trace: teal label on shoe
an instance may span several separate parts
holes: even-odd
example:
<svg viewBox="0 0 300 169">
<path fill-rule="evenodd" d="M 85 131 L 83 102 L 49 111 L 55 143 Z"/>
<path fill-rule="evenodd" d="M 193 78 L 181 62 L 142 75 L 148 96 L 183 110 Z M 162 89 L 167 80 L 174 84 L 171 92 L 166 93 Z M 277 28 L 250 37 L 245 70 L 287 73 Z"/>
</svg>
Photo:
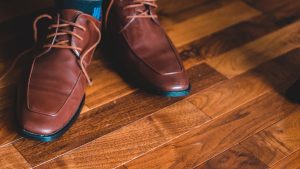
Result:
<svg viewBox="0 0 300 169">
<path fill-rule="evenodd" d="M 101 17 L 101 12 L 102 14 L 101 7 L 96 7 L 93 9 L 93 14 L 91 15 L 97 19 L 100 19 Z"/>
<path fill-rule="evenodd" d="M 56 0 L 57 7 L 60 9 L 75 9 L 87 14 L 91 15 L 97 19 L 100 20 L 102 16 L 102 4 L 103 0 Z"/>
</svg>

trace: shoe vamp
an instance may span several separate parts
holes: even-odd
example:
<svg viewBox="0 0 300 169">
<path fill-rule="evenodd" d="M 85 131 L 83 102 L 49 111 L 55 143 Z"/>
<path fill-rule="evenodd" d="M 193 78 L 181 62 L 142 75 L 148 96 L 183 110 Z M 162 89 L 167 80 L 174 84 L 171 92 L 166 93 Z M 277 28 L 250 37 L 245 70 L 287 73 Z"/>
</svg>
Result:
<svg viewBox="0 0 300 169">
<path fill-rule="evenodd" d="M 135 19 L 123 33 L 128 45 L 133 53 L 146 64 L 157 72 L 161 74 L 168 74 L 175 73 L 183 71 L 182 70 L 180 63 L 178 59 L 177 54 L 168 38 L 164 31 L 160 26 L 150 19 Z"/>
<path fill-rule="evenodd" d="M 28 89 L 28 108 L 33 111 L 44 114 L 51 115 L 56 114 L 64 105 L 68 99 L 72 96 L 72 92 L 74 88 L 77 83 L 80 73 L 80 69 L 77 65 L 75 57 L 71 51 L 66 49 L 56 49 L 45 55 L 41 57 L 36 60 L 33 67 Z"/>
</svg>

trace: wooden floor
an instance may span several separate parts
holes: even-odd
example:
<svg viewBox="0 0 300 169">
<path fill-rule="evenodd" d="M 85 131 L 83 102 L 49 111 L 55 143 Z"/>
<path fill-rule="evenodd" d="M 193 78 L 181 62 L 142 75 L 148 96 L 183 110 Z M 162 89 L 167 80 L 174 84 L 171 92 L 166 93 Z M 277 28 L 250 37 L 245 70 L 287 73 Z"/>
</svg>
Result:
<svg viewBox="0 0 300 169">
<path fill-rule="evenodd" d="M 159 97 L 129 86 L 123 80 L 103 59 L 100 48 L 89 70 L 95 84 L 86 90 L 87 99 L 84 109 L 75 125 L 60 139 L 52 143 L 42 143 L 22 138 L 16 133 L 15 110 L 16 83 L 26 57 L 19 63 L 16 70 L 4 81 L 0 81 L 0 168 L 116 168 L 125 168 L 150 169 L 154 168 L 243 169 L 258 169 L 265 168 L 300 169 L 300 106 L 286 100 L 283 93 L 300 76 L 300 1 L 289 0 L 158 0 L 160 20 L 178 49 L 187 69 L 193 89 L 190 96 L 179 99 Z M 52 1 L 31 0 L 23 1 L 0 1 L 0 72 L 4 71 L 17 53 L 32 45 L 32 30 L 31 25 L 34 17 L 51 9 Z"/>
</svg>

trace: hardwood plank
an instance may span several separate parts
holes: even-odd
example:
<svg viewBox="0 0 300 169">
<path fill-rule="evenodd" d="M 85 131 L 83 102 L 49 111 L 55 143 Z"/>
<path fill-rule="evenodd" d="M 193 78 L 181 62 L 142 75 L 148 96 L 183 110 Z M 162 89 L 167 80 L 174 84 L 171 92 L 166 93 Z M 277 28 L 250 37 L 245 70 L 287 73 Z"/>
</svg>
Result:
<svg viewBox="0 0 300 169">
<path fill-rule="evenodd" d="M 284 159 L 279 162 L 272 167 L 272 169 L 299 169 L 300 167 L 300 150 L 297 151 Z"/>
<path fill-rule="evenodd" d="M 0 157 L 1 155 L 0 162 L 1 168 L 6 169 L 12 169 L 16 168 L 21 169 L 26 169 L 31 168 L 31 167 L 21 155 L 12 145 L 7 145 L 9 146 L 1 147 L 0 150 Z"/>
<path fill-rule="evenodd" d="M 204 58 L 216 57 L 228 51 L 238 47 L 247 43 L 253 40 L 257 39 L 274 31 L 284 27 L 290 24 L 299 20 L 300 16 L 298 12 L 300 9 L 300 5 L 293 5 L 293 3 L 289 3 L 288 5 L 278 6 L 275 11 L 269 12 L 265 12 L 260 15 L 244 21 L 238 23 L 227 28 L 204 37 L 189 44 L 179 48 L 180 54 L 183 60 L 187 60 L 187 67 L 193 64 L 193 63 L 202 62 Z M 289 9 L 292 8 L 292 10 Z"/>
<path fill-rule="evenodd" d="M 141 91 L 136 91 L 136 92 L 100 107 L 82 115 L 75 124 L 63 137 L 56 141 L 51 143 L 41 143 L 25 139 L 18 140 L 14 145 L 31 165 L 35 166 L 45 161 L 52 159 L 93 140 L 142 118 L 176 102 L 182 99 L 178 98 L 169 98 L 152 95 Z M 225 79 L 224 77 L 206 65 L 204 64 L 191 68 L 188 72 L 193 89 L 190 94 L 196 93 L 217 83 Z"/>
<path fill-rule="evenodd" d="M 1 115 L 0 118 L 1 125 L 0 126 L 1 127 L 0 134 L 0 147 L 9 143 L 10 143 L 15 140 L 19 138 L 20 138 L 17 132 L 17 129 L 15 125 L 16 124 L 15 119 L 14 111 L 12 111 L 8 109 L 9 110 L 3 110 L 3 114 L 5 115 Z"/>
<path fill-rule="evenodd" d="M 124 165 L 126 168 L 166 168 L 170 167 L 175 168 L 192 168 L 199 165 L 213 157 L 213 156 L 222 152 L 237 144 L 252 135 L 271 125 L 290 114 L 297 107 L 286 102 L 285 99 L 272 92 L 271 94 L 267 94 L 236 110 L 218 117 L 207 123 L 168 143 Z"/>
<path fill-rule="evenodd" d="M 157 1 L 158 7 L 158 13 L 160 22 L 164 28 L 171 28 L 173 25 L 186 20 L 192 17 L 198 16 L 206 13 L 220 8 L 228 4 L 239 0 L 217 0 L 213 1 L 205 0 L 187 0 L 183 3 L 179 1 L 173 0 L 159 0 L 161 1 Z"/>
<path fill-rule="evenodd" d="M 96 58 L 93 62 L 93 63 L 89 68 L 90 76 L 93 77 L 93 85 L 87 88 L 86 91 L 86 105 L 91 109 L 93 109 L 110 102 L 122 97 L 130 94 L 137 90 L 137 89 L 130 86 L 114 71 L 113 72 L 112 68 L 105 63 L 105 61 Z M 100 48 L 95 55 L 96 57 L 99 56 L 103 55 L 98 53 L 100 53 Z"/>
<path fill-rule="evenodd" d="M 299 148 L 299 136 L 297 133 L 299 127 L 297 123 L 298 123 L 299 119 L 299 111 L 298 114 L 292 115 L 270 127 L 261 132 L 242 143 L 247 149 L 253 153 L 260 159 L 269 165 L 272 165 Z M 296 135 L 295 133 L 296 130 Z"/>
<path fill-rule="evenodd" d="M 282 57 L 280 57 L 274 60 L 277 64 L 279 64 L 287 71 L 288 71 L 291 76 L 295 77 L 295 79 L 299 77 L 300 75 L 300 71 L 299 67 L 300 63 L 300 59 L 299 54 L 300 54 L 300 50 L 299 48 L 295 48 L 297 49 L 292 50 Z M 294 79 L 293 82 L 295 81 Z M 285 57 L 286 56 L 288 57 Z"/>
<path fill-rule="evenodd" d="M 163 11 L 159 13 L 168 13 L 173 14 L 171 13 L 176 13 L 180 10 L 190 9 L 191 8 L 195 6 L 202 5 L 209 2 L 209 0 L 186 0 L 185 3 L 179 2 L 181 1 L 171 0 L 161 0 L 157 2 L 160 7 L 159 11 Z"/>
<path fill-rule="evenodd" d="M 242 146 L 237 145 L 211 159 L 197 167 L 194 169 L 265 169 L 268 167 L 267 166 L 250 153 L 246 151 Z"/>
<path fill-rule="evenodd" d="M 300 110 L 298 110 L 286 118 L 275 124 L 267 128 L 262 131 L 256 136 L 252 137 L 245 141 L 241 144 L 249 151 L 253 153 L 259 159 L 268 165 L 272 166 L 283 158 L 289 155 L 296 150 L 300 149 L 300 137 L 299 133 L 300 129 L 299 123 L 300 119 Z"/>
<path fill-rule="evenodd" d="M 288 15 L 294 14 L 299 15 L 299 12 L 300 4 L 295 2 L 294 0 L 287 0 L 283 1 L 279 0 L 242 0 L 251 6 L 265 13 L 273 14 L 272 15 L 277 18 L 284 17 L 285 17 Z"/>
<path fill-rule="evenodd" d="M 74 151 L 56 159 L 37 168 L 98 168 L 113 168 L 150 150 L 164 143 L 209 120 L 207 116 L 190 103 L 184 100 L 158 111 L 153 114 L 114 132 L 106 135 Z M 84 155 L 85 158 L 80 158 Z"/>
<path fill-rule="evenodd" d="M 284 119 L 272 126 L 268 128 L 263 131 L 266 135 L 276 139 L 281 145 L 283 145 L 288 148 L 291 152 L 300 149 L 300 134 L 299 136 L 300 127 L 299 123 L 300 119 L 300 110 L 298 111 Z"/>
<path fill-rule="evenodd" d="M 84 105 L 82 109 L 82 113 L 87 112 L 91 109 L 86 105 Z"/>
<path fill-rule="evenodd" d="M 211 117 L 215 117 L 232 110 L 272 90 L 281 93 L 287 88 L 296 80 L 298 76 L 296 76 L 297 70 L 300 65 L 300 60 L 295 59 L 300 55 L 300 50 L 296 49 L 285 54 L 271 61 L 261 65 L 253 70 L 240 75 L 226 81 L 224 81 L 208 89 L 202 91 L 187 100 L 196 105 L 200 109 Z"/>
<path fill-rule="evenodd" d="M 279 160 L 287 156 L 289 151 L 287 148 L 279 144 L 278 143 L 277 141 L 265 136 L 264 133 L 259 133 L 255 135 L 242 142 L 241 145 L 250 152 L 255 155 L 255 156 L 266 164 L 269 165 L 271 165 L 275 163 Z"/>
<path fill-rule="evenodd" d="M 207 63 L 229 78 L 231 78 L 258 66 L 258 65 L 277 57 L 293 49 L 298 47 L 300 43 L 299 37 L 299 33 L 300 21 L 292 24 L 272 33 L 265 36 L 259 39 L 249 43 L 239 48 L 232 50 L 221 55 L 217 57 L 209 58 L 207 59 Z M 252 59 L 254 57 L 257 59 Z"/>
<path fill-rule="evenodd" d="M 16 99 L 15 98 L 16 95 L 15 86 L 8 86 L 10 87 L 0 88 L 0 147 L 3 145 L 7 144 L 16 139 L 19 138 L 19 137 L 16 131 L 16 128 L 15 123 L 16 125 L 15 118 L 14 103 Z"/>
<path fill-rule="evenodd" d="M 256 8 L 264 12 L 268 12 L 273 11 L 281 7 L 285 6 L 290 3 L 290 0 L 283 1 L 277 0 L 243 0 L 243 1 Z"/>
<path fill-rule="evenodd" d="M 256 77 L 255 73 L 250 72 L 243 75 L 239 76 L 228 81 L 225 81 L 207 90 L 205 90 L 188 99 L 191 103 L 195 105 L 201 110 L 207 114 L 211 117 L 216 117 L 232 110 L 266 93 L 271 90 L 272 90 L 272 86 L 266 83 L 261 79 Z M 285 75 L 280 72 L 276 72 L 276 75 Z M 274 76 L 271 74 L 266 73 L 270 76 Z M 285 76 L 281 76 L 284 80 Z M 279 69 L 271 69 L 274 70 L 281 70 Z M 280 66 L 273 64 L 277 67 Z M 280 79 L 278 82 L 282 82 Z M 272 64 L 268 65 L 272 66 Z M 275 78 L 275 82 L 277 82 Z"/>
<path fill-rule="evenodd" d="M 234 2 L 214 11 L 203 14 L 196 17 L 191 18 L 179 23 L 174 25 L 169 29 L 167 31 L 170 37 L 174 43 L 176 47 L 182 46 L 192 42 L 202 37 L 204 37 L 240 22 L 251 18 L 256 16 L 260 14 L 260 13 L 252 8 L 241 2 Z M 216 19 L 210 19 L 214 17 Z M 230 17 L 235 16 L 237 17 Z"/>
<path fill-rule="evenodd" d="M 207 36 L 202 37 L 197 40 L 193 42 L 183 46 L 178 49 L 181 57 L 184 61 L 185 67 L 194 66 L 192 65 L 203 61 L 206 58 L 215 57 L 249 42 L 256 39 L 261 37 L 279 28 L 275 23 L 272 17 L 264 15 L 259 15 L 259 16 L 246 20 L 224 29 Z"/>
</svg>

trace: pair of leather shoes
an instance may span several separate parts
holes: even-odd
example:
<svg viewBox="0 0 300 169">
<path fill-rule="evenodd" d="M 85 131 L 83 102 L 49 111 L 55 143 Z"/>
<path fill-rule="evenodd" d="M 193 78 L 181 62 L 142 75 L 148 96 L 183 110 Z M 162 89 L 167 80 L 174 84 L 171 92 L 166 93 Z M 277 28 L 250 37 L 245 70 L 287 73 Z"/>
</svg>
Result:
<svg viewBox="0 0 300 169">
<path fill-rule="evenodd" d="M 56 16 L 44 15 L 40 16 L 35 20 L 34 25 L 36 43 L 35 54 L 25 79 L 20 88 L 18 99 L 18 121 L 21 133 L 23 136 L 45 142 L 51 141 L 62 135 L 71 125 L 76 119 L 79 114 L 84 103 L 85 93 L 85 88 L 91 81 L 86 69 L 91 62 L 95 50 L 101 39 L 102 22 L 87 14 L 74 10 L 67 9 L 59 12 Z M 154 0 L 110 0 L 105 5 L 104 20 L 104 31 L 114 46 L 116 57 L 123 68 L 129 73 L 136 74 L 137 80 L 142 82 L 146 88 L 162 95 L 173 97 L 184 96 L 189 93 L 190 88 L 188 79 L 182 63 L 178 55 L 174 46 L 160 25 L 156 13 L 157 6 Z M 41 19 L 51 20 L 46 37 L 38 37 L 37 25 Z"/>
</svg>

